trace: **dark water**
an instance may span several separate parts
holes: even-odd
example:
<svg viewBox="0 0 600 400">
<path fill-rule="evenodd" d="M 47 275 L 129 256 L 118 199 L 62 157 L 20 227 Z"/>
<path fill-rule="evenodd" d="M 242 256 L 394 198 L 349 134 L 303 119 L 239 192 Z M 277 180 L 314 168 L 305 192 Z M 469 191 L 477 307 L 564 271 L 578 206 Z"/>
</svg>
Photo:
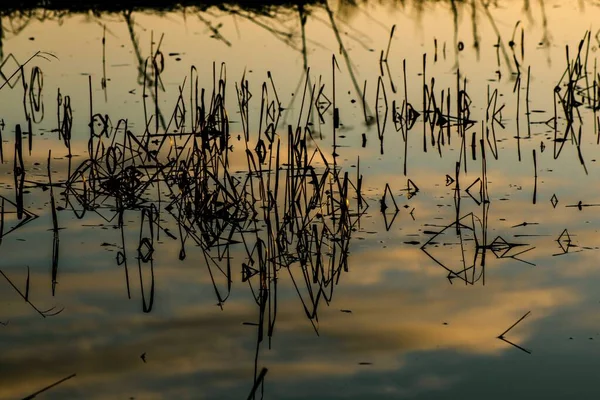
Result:
<svg viewBox="0 0 600 400">
<path fill-rule="evenodd" d="M 0 107 L 2 146 L 0 173 L 0 398 L 163 399 L 244 398 L 371 398 L 392 399 L 567 398 L 594 399 L 599 337 L 597 152 L 599 140 L 596 6 L 591 2 L 539 2 L 341 2 L 249 8 L 240 3 L 207 7 L 140 7 L 132 11 L 38 8 L 3 11 Z"/>
</svg>

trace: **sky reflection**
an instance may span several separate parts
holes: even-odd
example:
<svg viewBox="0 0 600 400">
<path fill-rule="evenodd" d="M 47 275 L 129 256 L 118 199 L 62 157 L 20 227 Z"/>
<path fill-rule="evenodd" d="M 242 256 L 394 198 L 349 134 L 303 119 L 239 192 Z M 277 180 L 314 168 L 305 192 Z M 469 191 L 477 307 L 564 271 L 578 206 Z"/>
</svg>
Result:
<svg viewBox="0 0 600 400">
<path fill-rule="evenodd" d="M 263 366 L 269 370 L 256 395 L 277 399 L 324 398 L 595 398 L 594 376 L 599 336 L 597 273 L 596 113 L 582 81 L 578 83 L 579 115 L 559 157 L 555 157 L 554 90 L 566 67 L 565 46 L 569 46 L 570 61 L 590 25 L 588 79 L 595 83 L 595 55 L 600 44 L 593 29 L 598 7 L 590 2 L 503 2 L 485 7 L 483 2 L 368 2 L 355 5 L 344 1 L 276 9 L 273 15 L 240 6 L 133 13 L 42 15 L 2 14 L 2 58 L 24 61 L 40 50 L 57 57 L 35 57 L 23 69 L 23 81 L 0 89 L 3 163 L 0 167 L 0 195 L 4 196 L 0 271 L 0 398 L 22 398 L 76 372 L 77 376 L 43 393 L 40 398 L 86 398 L 189 399 L 246 398 Z M 257 186 L 232 201 L 220 192 L 210 204 L 232 203 L 257 214 L 244 216 L 229 245 L 204 248 L 216 223 L 179 228 L 190 214 L 183 173 L 202 163 L 184 165 L 169 178 L 155 180 L 119 218 L 120 200 L 108 190 L 90 204 L 65 192 L 74 170 L 95 160 L 88 149 L 90 93 L 96 122 L 108 114 L 112 129 L 125 117 L 131 137 L 122 128 L 92 142 L 97 153 L 129 137 L 146 138 L 158 115 L 175 119 L 180 93 L 186 108 L 184 129 L 194 125 L 193 87 L 206 88 L 208 101 L 215 79 L 228 76 L 223 106 L 230 123 L 226 162 L 213 164 L 216 180 L 198 192 L 215 193 L 215 187 L 249 187 L 249 176 Z M 454 125 L 449 144 L 441 127 L 424 122 L 423 81 L 434 94 L 441 114 L 458 115 L 455 96 L 448 112 L 441 97 L 457 93 L 457 70 L 467 88 L 474 125 L 466 130 L 464 146 Z M 16 123 L 27 131 L 27 117 L 33 115 L 31 149 L 23 136 L 24 187 L 23 207 L 38 217 L 7 234 L 17 223 L 18 182 L 14 179 Z M 284 238 L 269 232 L 271 221 L 308 202 L 314 186 L 322 189 L 317 206 L 299 211 L 321 236 L 304 236 L 286 226 Z M 279 193 L 275 188 L 274 155 L 250 172 L 247 152 L 258 158 L 259 132 L 277 118 L 272 152 L 281 140 Z M 150 143 L 157 159 L 183 161 L 191 145 L 174 133 L 163 147 Z M 58 136 L 63 103 L 57 104 L 58 92 L 71 98 L 73 118 L 71 149 Z M 243 265 L 257 268 L 263 250 L 278 275 L 246 277 Z M 43 73 L 42 112 L 25 99 L 35 86 L 35 66 Z M 419 117 L 408 132 L 399 127 L 405 93 Z M 309 163 L 316 178 L 287 202 L 293 179 L 303 175 Z M 289 147 L 288 124 L 309 128 L 313 137 Z M 152 66 L 143 68 L 160 46 L 165 65 L 159 84 Z M 478 180 L 486 182 L 489 203 L 464 190 Z M 489 95 L 497 88 L 500 121 L 489 120 Z M 530 354 L 497 338 L 530 310 L 530 314 L 505 336 Z M 250 92 L 247 121 L 240 100 L 245 78 Z M 570 125 L 559 107 L 556 130 L 562 135 Z M 91 181 L 83 172 L 72 193 L 82 193 Z M 34 308 L 65 310 L 53 317 L 43 318 Z M 385 136 L 380 144 L 376 118 L 386 118 Z M 361 176 L 365 209 L 361 214 L 356 186 Z M 269 287 L 271 298 L 261 314 L 259 296 Z M 399 213 L 388 196 L 382 213 L 382 197 L 388 183 Z M 388 61 L 379 64 L 395 24 Z M 53 225 L 51 194 L 56 197 L 58 228 Z M 151 238 L 152 251 L 144 258 L 142 239 Z M 49 191 L 47 162 L 50 149 L 53 186 Z M 334 106 L 324 106 L 335 100 L 341 126 L 335 128 Z M 318 260 L 324 263 L 313 277 L 307 272 Z M 263 342 L 259 341 L 261 315 L 266 319 Z M 148 216 L 152 205 L 161 209 L 155 220 Z M 380 86 L 384 87 L 389 105 L 385 113 Z M 164 207 L 173 199 L 179 199 L 172 212 Z M 469 225 L 456 234 L 456 220 Z M 282 256 L 285 240 L 294 252 Z M 288 176 L 293 161 L 303 166 Z M 229 208 L 214 219 L 224 223 Z M 127 253 L 127 268 L 120 261 L 120 252 Z M 52 270 L 58 266 L 58 279 L 53 286 Z M 266 248 L 253 247 L 260 237 Z M 407 189 L 409 178 L 419 191 Z M 111 169 L 104 157 L 101 170 Z M 300 258 L 307 247 L 310 260 Z"/>
</svg>

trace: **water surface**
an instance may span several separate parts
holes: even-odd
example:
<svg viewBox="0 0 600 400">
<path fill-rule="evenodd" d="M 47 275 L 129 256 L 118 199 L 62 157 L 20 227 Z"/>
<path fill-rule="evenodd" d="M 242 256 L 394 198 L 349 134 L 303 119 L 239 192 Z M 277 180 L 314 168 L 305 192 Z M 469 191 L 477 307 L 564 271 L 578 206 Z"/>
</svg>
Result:
<svg viewBox="0 0 600 400">
<path fill-rule="evenodd" d="M 597 398 L 595 380 L 600 332 L 597 261 L 598 137 L 597 6 L 592 2 L 539 1 L 341 2 L 253 7 L 238 3 L 193 7 L 149 6 L 126 10 L 49 7 L 2 11 L 2 57 L 0 101 L 2 124 L 0 283 L 0 398 L 25 398 L 40 391 L 37 398 L 268 398 L 424 398 Z"/>
</svg>

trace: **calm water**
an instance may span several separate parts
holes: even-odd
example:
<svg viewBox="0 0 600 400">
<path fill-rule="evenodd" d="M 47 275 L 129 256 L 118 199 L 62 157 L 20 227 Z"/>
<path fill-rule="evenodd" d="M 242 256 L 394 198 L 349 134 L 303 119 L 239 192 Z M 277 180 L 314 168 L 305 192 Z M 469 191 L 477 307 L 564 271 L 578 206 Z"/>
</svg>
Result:
<svg viewBox="0 0 600 400">
<path fill-rule="evenodd" d="M 234 6 L 90 15 L 38 10 L 3 15 L 0 108 L 3 162 L 0 166 L 1 225 L 0 264 L 0 398 L 80 399 L 219 399 L 226 398 L 303 399 L 413 399 L 598 398 L 600 319 L 597 206 L 600 81 L 596 66 L 600 9 L 592 2 L 537 1 L 457 2 L 428 1 L 347 3 L 248 10 Z"/>
</svg>

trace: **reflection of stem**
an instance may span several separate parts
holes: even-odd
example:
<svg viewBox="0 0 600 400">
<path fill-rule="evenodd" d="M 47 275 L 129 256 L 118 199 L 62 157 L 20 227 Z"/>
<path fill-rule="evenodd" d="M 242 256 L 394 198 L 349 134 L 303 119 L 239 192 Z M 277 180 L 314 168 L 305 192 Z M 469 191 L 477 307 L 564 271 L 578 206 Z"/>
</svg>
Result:
<svg viewBox="0 0 600 400">
<path fill-rule="evenodd" d="M 143 58 L 140 51 L 139 46 L 137 39 L 135 35 L 133 24 L 133 20 L 131 17 L 131 11 L 124 12 L 124 18 L 127 25 L 130 36 L 132 42 L 135 55 L 138 62 L 138 83 L 142 82 L 142 77 L 144 73 L 142 68 L 143 62 Z"/>
<path fill-rule="evenodd" d="M 124 18 L 126 22 L 138 64 L 138 84 L 145 86 L 146 80 L 151 81 L 147 75 L 146 70 L 146 64 L 143 59 L 135 33 L 133 27 L 133 20 L 131 17 L 132 11 L 128 11 L 124 13 Z M 163 128 L 166 129 L 166 125 L 164 117 L 157 105 L 156 112 L 157 116 Z M 158 104 L 157 99 L 154 92 L 150 90 L 150 94 L 155 104 Z M 155 78 L 158 79 L 158 76 Z"/>
<path fill-rule="evenodd" d="M 454 26 L 453 32 L 454 38 L 453 42 L 455 57 L 455 69 L 459 69 L 458 52 L 458 11 L 455 2 L 455 0 L 451 0 L 451 6 L 453 18 L 453 28 Z"/>
<path fill-rule="evenodd" d="M 332 29 L 334 32 L 340 48 L 342 54 L 346 63 L 353 85 L 358 96 L 362 97 L 362 92 L 359 86 L 354 73 L 349 56 L 344 46 L 337 27 L 334 17 L 333 13 L 327 1 L 325 1 L 324 5 L 329 17 L 331 24 Z M 369 115 L 372 113 L 369 109 L 368 104 L 363 104 L 364 112 Z"/>
<path fill-rule="evenodd" d="M 523 10 L 525 13 L 529 21 L 529 22 L 533 22 L 533 16 L 531 10 L 530 0 L 524 0 Z"/>
<path fill-rule="evenodd" d="M 267 368 L 263 368 L 257 378 L 256 375 L 256 365 L 258 356 L 257 356 L 256 355 L 255 362 L 255 378 L 253 387 L 249 395 L 248 399 L 254 399 L 255 394 L 258 389 L 258 388 L 262 382 L 263 382 L 268 370 Z M 257 349 L 257 355 L 258 355 L 258 348 Z"/>
<path fill-rule="evenodd" d="M 301 3 L 298 7 L 298 11 L 300 20 L 301 28 L 302 46 L 302 50 L 304 69 L 304 74 L 307 74 L 306 78 L 308 87 L 312 87 L 312 82 L 311 84 L 309 73 L 307 49 L 306 38 L 306 33 L 305 26 L 307 18 L 304 7 Z M 313 114 L 309 113 L 311 118 L 311 122 L 313 122 Z M 300 85 L 302 81 L 302 76 L 299 84 Z"/>
<path fill-rule="evenodd" d="M 483 4 L 483 0 L 481 0 L 485 12 L 498 38 L 502 37 L 501 36 L 497 26 L 489 10 L 488 5 Z M 505 62 L 510 73 L 513 74 L 514 72 L 512 67 L 511 62 L 505 47 L 504 43 L 499 39 L 499 44 L 502 51 Z"/>
<path fill-rule="evenodd" d="M 478 62 L 480 58 L 479 33 L 478 35 L 477 24 L 477 10 L 475 0 L 472 0 L 471 4 L 472 14 L 471 13 L 472 19 L 472 27 L 474 44 L 473 45 L 476 51 L 477 58 Z"/>
<path fill-rule="evenodd" d="M 103 70 L 102 87 L 104 91 L 105 101 L 106 104 L 107 100 L 107 89 L 106 68 L 106 25 L 104 25 L 103 28 L 102 49 L 102 64 Z"/>
<path fill-rule="evenodd" d="M 346 37 L 351 40 L 355 42 L 367 51 L 371 51 L 371 47 L 365 42 L 370 41 L 372 37 L 360 31 L 353 26 L 349 23 L 340 18 L 339 14 L 336 15 L 337 21 L 343 25 L 342 28 L 348 28 L 344 32 Z M 311 17 L 311 21 L 316 21 L 321 23 L 328 27 L 330 26 L 327 20 L 321 18 L 317 15 L 312 14 Z M 379 23 L 383 28 L 386 32 L 389 28 L 384 26 L 380 23 Z M 352 35 L 348 30 L 357 33 Z"/>
<path fill-rule="evenodd" d="M 3 50 L 3 46 L 4 30 L 2 22 L 2 18 L 0 18 L 0 63 L 3 62 L 4 58 L 3 57 L 4 55 Z"/>
<path fill-rule="evenodd" d="M 306 36 L 306 32 L 305 28 L 306 20 L 307 18 L 304 10 L 304 6 L 300 4 L 298 7 L 298 11 L 300 20 L 301 28 L 302 50 L 303 59 L 304 65 L 304 71 L 307 71 L 308 67 L 307 53 Z"/>
<path fill-rule="evenodd" d="M 547 51 L 547 62 L 549 67 L 551 64 L 550 51 L 550 45 L 551 39 L 550 35 L 548 31 L 548 22 L 545 9 L 545 5 L 544 0 L 539 0 L 541 10 L 542 18 L 542 25 L 543 31 L 542 42 Z"/>
<path fill-rule="evenodd" d="M 288 46 L 295 50 L 299 50 L 294 45 L 292 41 L 292 34 L 290 33 L 275 29 L 253 17 L 253 16 L 240 12 L 240 10 L 227 8 L 226 11 L 232 14 L 233 16 L 238 15 L 243 18 L 244 18 L 253 23 L 266 30 L 272 34 L 278 39 Z"/>
<path fill-rule="evenodd" d="M 27 400 L 34 399 L 38 395 L 43 393 L 57 386 L 62 383 L 75 377 L 76 375 L 77 374 L 73 374 L 60 380 L 36 392 L 24 398 L 23 400 Z"/>
<path fill-rule="evenodd" d="M 20 296 L 27 303 L 41 316 L 44 318 L 48 316 L 53 316 L 58 314 L 63 311 L 61 309 L 56 312 L 50 313 L 56 308 L 54 307 L 47 310 L 43 311 L 39 309 L 30 301 L 29 302 L 28 296 L 24 295 L 15 285 L 1 269 L 0 273 L 7 281 Z"/>
<path fill-rule="evenodd" d="M 210 21 L 206 20 L 200 13 L 197 15 L 199 20 L 204 23 L 213 34 L 215 39 L 222 41 L 225 44 L 229 47 L 231 47 L 231 43 L 227 39 L 222 36 L 218 29 L 212 25 Z"/>
</svg>

